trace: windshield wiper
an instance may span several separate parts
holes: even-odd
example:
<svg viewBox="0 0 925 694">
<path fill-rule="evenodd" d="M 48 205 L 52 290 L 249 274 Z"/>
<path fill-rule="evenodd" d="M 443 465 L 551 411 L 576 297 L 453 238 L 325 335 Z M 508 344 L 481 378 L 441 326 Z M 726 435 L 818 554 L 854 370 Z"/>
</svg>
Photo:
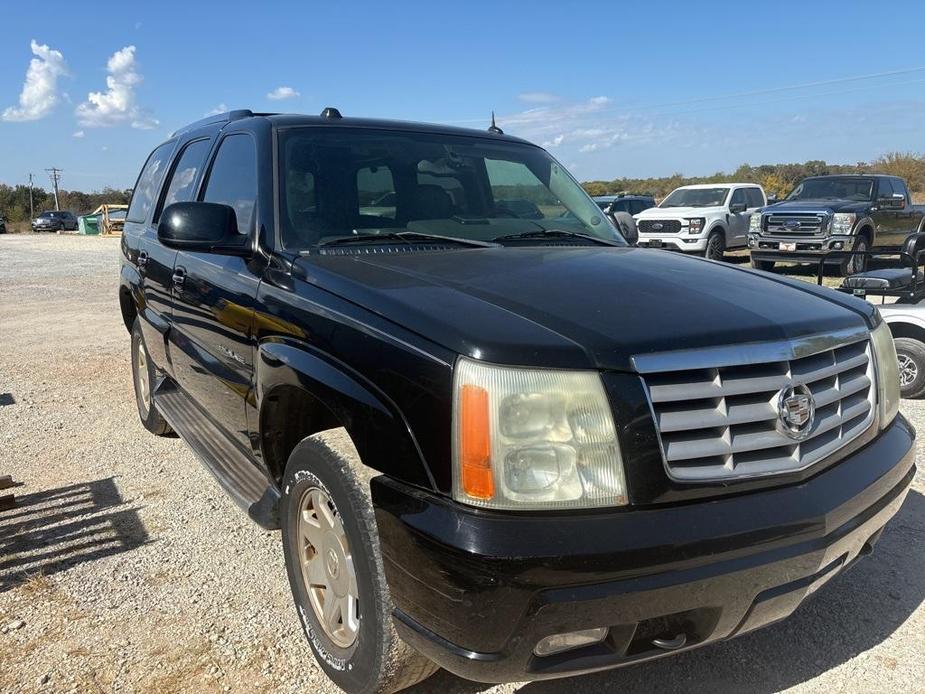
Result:
<svg viewBox="0 0 925 694">
<path fill-rule="evenodd" d="M 557 229 L 550 229 L 541 231 L 529 231 L 520 233 L 504 235 L 493 238 L 492 241 L 501 242 L 511 240 L 552 237 L 567 237 L 578 238 L 598 243 L 599 244 L 620 247 L 624 245 L 617 242 L 583 233 Z"/>
<path fill-rule="evenodd" d="M 434 241 L 454 243 L 476 247 L 498 247 L 496 243 L 478 240 L 409 231 L 372 234 L 360 234 L 321 241 L 318 246 L 327 246 L 357 243 L 373 243 L 386 241 L 401 241 L 409 244 L 415 241 Z"/>
</svg>

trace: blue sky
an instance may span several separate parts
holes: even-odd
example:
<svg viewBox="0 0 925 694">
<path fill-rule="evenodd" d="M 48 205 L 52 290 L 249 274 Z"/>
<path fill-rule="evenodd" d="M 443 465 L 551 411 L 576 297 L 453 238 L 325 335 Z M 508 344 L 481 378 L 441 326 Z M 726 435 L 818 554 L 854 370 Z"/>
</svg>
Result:
<svg viewBox="0 0 925 694">
<path fill-rule="evenodd" d="M 925 54 L 921 52 L 925 2 L 708 2 L 432 2 L 175 3 L 166 1 L 145 4 L 95 2 L 92 9 L 75 2 L 11 3 L 5 6 L 0 54 L 0 183 L 23 183 L 29 170 L 47 187 L 46 167 L 63 168 L 63 188 L 89 190 L 131 186 L 147 153 L 177 127 L 222 107 L 315 114 L 330 103 L 346 114 L 441 122 L 484 128 L 494 108 L 501 128 L 546 146 L 581 179 L 709 173 L 739 165 L 817 159 L 846 162 L 872 159 L 890 150 L 925 152 Z"/>
</svg>

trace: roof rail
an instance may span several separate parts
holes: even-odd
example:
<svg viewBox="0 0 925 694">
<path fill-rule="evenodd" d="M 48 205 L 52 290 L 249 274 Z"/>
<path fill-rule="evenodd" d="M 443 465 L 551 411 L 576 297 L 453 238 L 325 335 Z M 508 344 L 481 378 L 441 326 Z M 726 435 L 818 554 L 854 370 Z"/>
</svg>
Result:
<svg viewBox="0 0 925 694">
<path fill-rule="evenodd" d="M 181 134 L 209 125 L 229 122 L 256 115 L 250 109 L 239 109 L 222 113 L 211 115 L 196 121 L 178 129 L 171 134 L 170 137 L 175 137 Z"/>
</svg>

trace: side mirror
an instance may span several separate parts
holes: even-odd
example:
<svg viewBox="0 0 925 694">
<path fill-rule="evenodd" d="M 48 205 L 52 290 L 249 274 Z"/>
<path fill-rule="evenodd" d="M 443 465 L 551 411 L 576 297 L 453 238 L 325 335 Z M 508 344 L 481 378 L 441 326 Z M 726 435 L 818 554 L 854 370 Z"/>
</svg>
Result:
<svg viewBox="0 0 925 694">
<path fill-rule="evenodd" d="M 736 214 L 744 212 L 747 208 L 747 203 L 734 203 L 729 205 L 729 209 L 731 213 Z"/>
<path fill-rule="evenodd" d="M 767 203 L 770 204 L 775 203 L 777 202 L 779 198 L 778 198 L 777 194 L 773 193 L 767 195 Z"/>
<path fill-rule="evenodd" d="M 249 239 L 238 232 L 235 210 L 227 205 L 203 202 L 181 202 L 172 204 L 163 210 L 157 229 L 158 240 L 166 246 L 177 249 L 228 255 L 247 256 L 251 254 Z"/>
</svg>

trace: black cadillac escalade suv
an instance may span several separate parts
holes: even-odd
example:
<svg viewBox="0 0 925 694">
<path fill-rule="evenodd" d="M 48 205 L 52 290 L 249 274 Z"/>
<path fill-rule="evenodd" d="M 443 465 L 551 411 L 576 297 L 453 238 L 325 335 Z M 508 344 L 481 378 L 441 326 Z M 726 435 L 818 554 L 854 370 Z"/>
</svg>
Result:
<svg viewBox="0 0 925 694">
<path fill-rule="evenodd" d="M 263 527 L 281 529 L 291 591 L 311 648 L 327 675 L 348 692 L 395 691 L 443 667 L 464 677 L 491 682 L 558 677 L 620 666 L 742 634 L 789 615 L 806 596 L 869 550 L 902 503 L 914 472 L 914 431 L 898 411 L 897 361 L 888 329 L 872 305 L 847 295 L 698 258 L 627 247 L 582 189 L 544 150 L 500 132 L 348 118 L 329 108 L 319 117 L 230 112 L 185 127 L 152 152 L 138 178 L 122 238 L 121 311 L 129 331 L 137 410 L 148 431 L 180 434 L 232 497 Z M 511 200 L 529 200 L 540 213 L 519 217 Z"/>
</svg>

